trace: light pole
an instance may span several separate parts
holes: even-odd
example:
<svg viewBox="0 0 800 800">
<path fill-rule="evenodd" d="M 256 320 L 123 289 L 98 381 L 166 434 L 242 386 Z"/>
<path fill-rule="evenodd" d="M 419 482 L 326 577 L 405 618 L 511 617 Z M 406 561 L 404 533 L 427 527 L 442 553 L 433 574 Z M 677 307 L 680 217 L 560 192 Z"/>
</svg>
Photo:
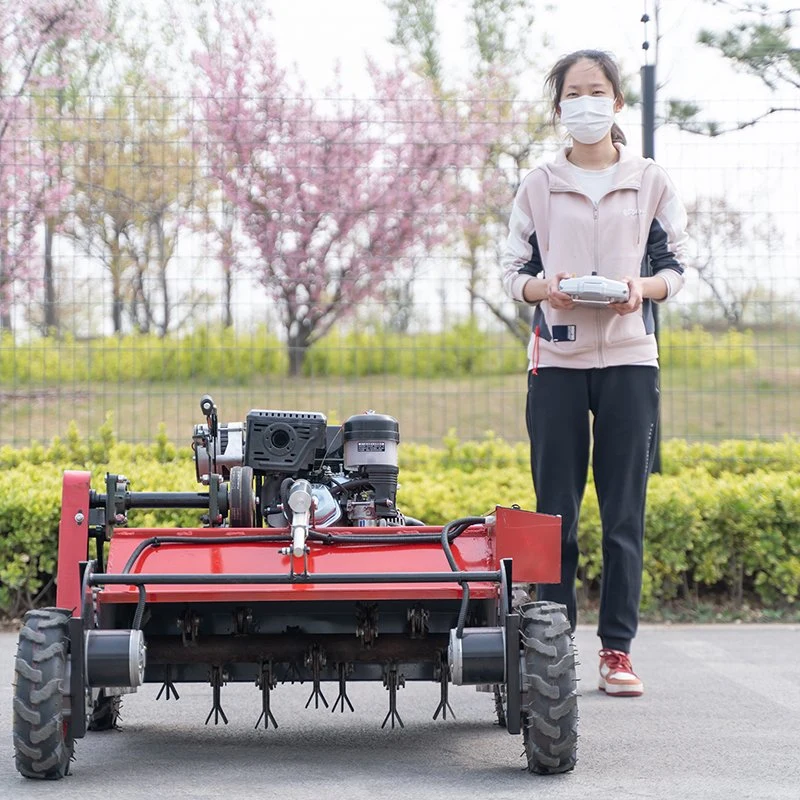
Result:
<svg viewBox="0 0 800 800">
<path fill-rule="evenodd" d="M 648 39 L 648 23 L 651 19 L 647 11 L 647 0 L 645 0 L 645 11 L 641 18 L 644 28 L 644 40 L 642 46 L 644 53 L 644 63 L 640 70 L 641 80 L 642 114 L 642 152 L 644 157 L 655 159 L 655 113 L 657 44 L 658 34 L 657 25 L 658 7 L 657 2 L 655 7 L 656 27 L 656 45 L 651 64 L 650 51 L 650 43 Z M 652 466 L 652 472 L 661 473 L 660 430 L 660 408 L 654 432 L 654 452 Z M 654 332 L 657 342 L 659 335 L 659 321 L 657 304 L 653 303 L 652 308 L 654 323 Z"/>
</svg>

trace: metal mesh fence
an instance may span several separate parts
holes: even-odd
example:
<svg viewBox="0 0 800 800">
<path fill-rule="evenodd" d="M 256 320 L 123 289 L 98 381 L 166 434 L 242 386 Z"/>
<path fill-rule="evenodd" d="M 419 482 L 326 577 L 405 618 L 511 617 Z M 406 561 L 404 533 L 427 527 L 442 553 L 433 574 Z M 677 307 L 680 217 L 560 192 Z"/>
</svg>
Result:
<svg viewBox="0 0 800 800">
<path fill-rule="evenodd" d="M 404 440 L 440 444 L 448 434 L 471 440 L 492 433 L 510 441 L 526 441 L 524 418 L 526 319 L 501 291 L 499 260 L 514 192 L 522 175 L 559 146 L 542 107 L 530 103 L 457 99 L 444 109 L 408 95 L 385 98 L 226 98 L 226 104 L 192 96 L 117 95 L 79 97 L 67 111 L 55 98 L 27 97 L 27 117 L 0 142 L 0 398 L 4 415 L 0 443 L 18 446 L 64 434 L 72 420 L 89 436 L 109 415 L 120 439 L 151 442 L 161 422 L 172 441 L 189 441 L 201 394 L 211 391 L 225 419 L 242 420 L 250 407 L 324 411 L 333 422 L 368 408 L 397 416 Z M 800 430 L 800 405 L 791 401 L 800 381 L 800 321 L 797 313 L 800 118 L 776 115 L 735 133 L 707 138 L 665 126 L 657 132 L 657 159 L 668 171 L 690 210 L 692 249 L 686 289 L 661 310 L 662 436 L 701 440 L 780 437 Z M 748 116 L 748 104 L 716 105 L 719 122 L 734 125 Z M 634 150 L 641 139 L 637 109 L 628 109 L 620 121 Z"/>
</svg>

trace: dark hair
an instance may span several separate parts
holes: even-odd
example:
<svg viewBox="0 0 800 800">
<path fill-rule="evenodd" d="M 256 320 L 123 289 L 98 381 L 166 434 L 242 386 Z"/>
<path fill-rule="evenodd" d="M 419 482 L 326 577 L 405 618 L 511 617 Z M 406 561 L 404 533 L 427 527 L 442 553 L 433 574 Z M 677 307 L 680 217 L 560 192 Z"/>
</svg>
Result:
<svg viewBox="0 0 800 800">
<path fill-rule="evenodd" d="M 619 67 L 611 54 L 598 50 L 587 49 L 577 51 L 561 57 L 548 74 L 545 83 L 546 90 L 552 101 L 552 118 L 555 125 L 558 118 L 557 114 L 566 74 L 575 63 L 584 59 L 592 61 L 600 68 L 611 84 L 615 100 L 623 100 Z M 615 122 L 611 129 L 612 142 L 627 144 L 626 136 Z"/>
</svg>

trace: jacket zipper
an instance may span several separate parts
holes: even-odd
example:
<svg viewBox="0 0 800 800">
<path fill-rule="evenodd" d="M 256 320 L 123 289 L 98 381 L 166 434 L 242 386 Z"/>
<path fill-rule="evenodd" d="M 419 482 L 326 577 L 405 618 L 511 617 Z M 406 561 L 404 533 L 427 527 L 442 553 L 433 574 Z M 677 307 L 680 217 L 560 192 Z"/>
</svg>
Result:
<svg viewBox="0 0 800 800">
<path fill-rule="evenodd" d="M 593 274 L 598 274 L 599 264 L 599 203 L 593 203 L 594 245 Z M 603 355 L 602 327 L 599 313 L 595 313 L 595 321 L 597 344 L 597 356 L 599 367 L 602 368 L 605 366 Z"/>
</svg>

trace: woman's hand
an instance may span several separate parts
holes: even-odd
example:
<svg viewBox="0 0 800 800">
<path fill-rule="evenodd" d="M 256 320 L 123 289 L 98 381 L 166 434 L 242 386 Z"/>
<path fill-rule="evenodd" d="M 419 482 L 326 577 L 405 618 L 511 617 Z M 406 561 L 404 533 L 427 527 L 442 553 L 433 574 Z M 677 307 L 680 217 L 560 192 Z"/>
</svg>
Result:
<svg viewBox="0 0 800 800">
<path fill-rule="evenodd" d="M 626 277 L 622 280 L 627 283 L 629 291 L 629 296 L 627 301 L 623 302 L 613 302 L 608 306 L 619 315 L 626 315 L 638 311 L 642 304 L 644 290 L 641 278 L 634 278 Z"/>
<path fill-rule="evenodd" d="M 576 304 L 570 295 L 560 291 L 559 286 L 561 280 L 572 276 L 568 273 L 562 272 L 554 276 L 547 284 L 547 289 L 546 298 L 552 308 L 557 309 L 565 310 L 574 308 Z"/>
</svg>

